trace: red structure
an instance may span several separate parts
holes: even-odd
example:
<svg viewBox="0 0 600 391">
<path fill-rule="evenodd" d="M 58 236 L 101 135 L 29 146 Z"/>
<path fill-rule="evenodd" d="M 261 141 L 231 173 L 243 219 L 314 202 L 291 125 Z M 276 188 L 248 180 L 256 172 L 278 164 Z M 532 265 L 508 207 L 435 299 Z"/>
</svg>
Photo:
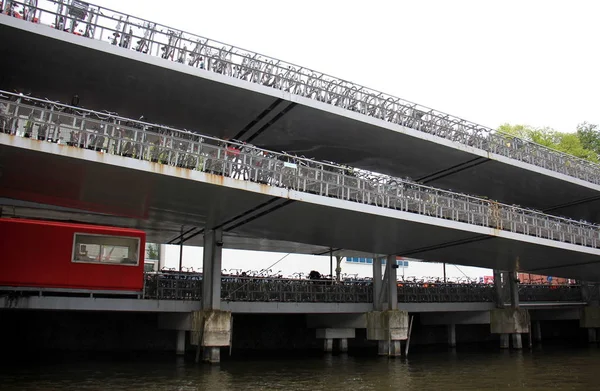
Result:
<svg viewBox="0 0 600 391">
<path fill-rule="evenodd" d="M 142 289 L 144 261 L 145 235 L 143 231 L 102 226 L 7 218 L 0 218 L 0 285 L 101 290 L 117 290 L 138 291 Z"/>
<path fill-rule="evenodd" d="M 569 284 L 573 281 L 568 279 L 557 277 L 552 277 L 541 275 L 526 273 L 518 273 L 518 279 L 521 284 L 537 284 L 556 285 L 560 285 Z"/>
</svg>

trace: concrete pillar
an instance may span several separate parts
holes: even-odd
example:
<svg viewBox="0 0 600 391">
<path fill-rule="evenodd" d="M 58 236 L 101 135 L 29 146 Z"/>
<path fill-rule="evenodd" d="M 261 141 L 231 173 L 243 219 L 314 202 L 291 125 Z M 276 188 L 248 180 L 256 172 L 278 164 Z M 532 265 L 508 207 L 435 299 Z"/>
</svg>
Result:
<svg viewBox="0 0 600 391">
<path fill-rule="evenodd" d="M 212 364 L 216 364 L 220 362 L 220 347 L 209 346 L 205 346 L 204 348 L 203 346 L 202 357 L 202 361 L 208 363 Z"/>
<path fill-rule="evenodd" d="M 591 343 L 596 343 L 597 341 L 597 330 L 594 328 L 588 328 L 588 342 Z"/>
<path fill-rule="evenodd" d="M 517 333 L 518 334 L 512 334 L 512 344 L 513 349 L 521 349 L 523 348 L 522 343 L 522 335 Z"/>
<path fill-rule="evenodd" d="M 348 344 L 348 338 L 355 338 L 355 328 L 323 328 L 319 329 L 316 329 L 316 339 L 324 339 L 324 352 L 333 352 L 334 339 L 338 341 L 338 347 L 341 352 L 346 352 Z"/>
<path fill-rule="evenodd" d="M 380 300 L 382 287 L 382 258 L 374 256 L 373 263 L 373 306 L 374 310 L 378 310 L 379 311 L 383 309 L 382 304 Z"/>
<path fill-rule="evenodd" d="M 159 247 L 159 254 L 158 271 L 159 271 L 165 266 L 166 258 L 166 245 L 164 244 L 160 244 Z"/>
<path fill-rule="evenodd" d="M 508 349 L 509 347 L 509 335 L 511 334 L 501 334 L 500 337 L 500 348 L 503 349 Z"/>
<path fill-rule="evenodd" d="M 387 264 L 386 268 L 389 269 L 389 273 L 387 269 L 388 275 L 387 285 L 388 293 L 388 310 L 397 310 L 398 308 L 397 278 L 397 268 L 398 270 L 397 261 L 397 257 L 394 255 L 387 255 Z"/>
<path fill-rule="evenodd" d="M 222 248 L 223 244 L 222 237 L 222 229 L 210 230 L 205 233 L 204 237 L 203 260 L 202 303 L 202 307 L 203 311 L 219 310 L 221 301 L 221 278 L 222 256 Z M 220 363 L 220 346 L 210 346 L 213 344 L 207 344 L 202 347 L 202 361 L 210 363 Z"/>
<path fill-rule="evenodd" d="M 327 338 L 323 340 L 324 342 L 324 352 L 329 353 L 333 352 L 333 339 L 331 338 Z"/>
<path fill-rule="evenodd" d="M 220 309 L 221 297 L 221 277 L 222 255 L 222 230 L 210 230 L 204 234 L 203 263 L 203 286 L 202 305 L 203 310 L 207 310 Z"/>
<path fill-rule="evenodd" d="M 389 344 L 387 340 L 381 340 L 379 341 L 378 342 L 378 355 L 387 356 L 388 354 Z"/>
<path fill-rule="evenodd" d="M 508 280 L 510 295 L 511 308 L 518 308 L 519 306 L 518 284 L 517 273 L 514 271 L 512 271 L 508 273 Z"/>
<path fill-rule="evenodd" d="M 392 357 L 398 357 L 402 355 L 402 351 L 401 346 L 402 348 L 401 341 L 399 340 L 392 340 L 391 342 L 390 340 L 390 345 L 389 356 Z"/>
<path fill-rule="evenodd" d="M 402 355 L 401 342 L 400 340 L 393 340 L 389 341 L 378 341 L 378 354 L 382 356 L 397 357 Z"/>
<path fill-rule="evenodd" d="M 493 270 L 494 282 L 496 307 L 499 308 L 503 308 L 504 306 L 504 297 L 503 292 L 502 277 L 502 273 L 498 270 Z"/>
<path fill-rule="evenodd" d="M 456 325 L 454 324 L 449 324 L 448 326 L 447 324 L 448 334 L 448 346 L 452 348 L 456 347 Z"/>
<path fill-rule="evenodd" d="M 533 338 L 537 343 L 541 343 L 542 341 L 542 339 L 541 324 L 539 320 L 537 321 L 535 321 L 534 325 L 533 334 Z"/>
<path fill-rule="evenodd" d="M 185 353 L 186 339 L 186 331 L 184 330 L 179 330 L 177 331 L 176 350 L 176 354 L 179 355 L 184 355 Z"/>
<path fill-rule="evenodd" d="M 348 339 L 346 338 L 342 338 L 338 340 L 339 342 L 339 351 L 342 353 L 346 353 L 348 350 Z"/>
</svg>

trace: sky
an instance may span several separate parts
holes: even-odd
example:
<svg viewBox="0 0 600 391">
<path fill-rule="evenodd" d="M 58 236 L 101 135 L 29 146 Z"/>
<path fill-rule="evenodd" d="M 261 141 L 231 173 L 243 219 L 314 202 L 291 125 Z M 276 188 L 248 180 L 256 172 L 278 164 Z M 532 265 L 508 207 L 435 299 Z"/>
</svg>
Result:
<svg viewBox="0 0 600 391">
<path fill-rule="evenodd" d="M 572 132 L 583 121 L 600 123 L 600 73 L 598 69 L 598 30 L 597 17 L 600 13 L 600 1 L 505 0 L 501 1 L 459 0 L 368 1 L 306 0 L 298 2 L 263 0 L 244 1 L 140 0 L 93 0 L 96 4 L 326 73 L 493 128 L 505 123 L 554 128 L 559 131 Z M 225 250 L 224 268 L 254 269 L 286 254 L 265 254 Z M 281 267 L 309 272 L 316 257 L 296 255 L 285 259 Z M 186 249 L 183 264 L 196 267 L 201 266 L 201 249 Z M 169 264 L 178 264 L 178 250 L 169 250 Z M 489 275 L 488 271 L 467 268 L 469 276 Z M 430 266 L 431 274 L 440 275 L 440 264 Z M 409 273 L 427 275 L 428 270 L 414 269 Z M 326 271 L 329 265 L 325 260 L 321 269 Z M 364 276 L 371 273 L 363 265 Z M 243 268 L 245 262 L 255 267 Z"/>
<path fill-rule="evenodd" d="M 505 0 L 501 1 L 432 0 L 394 1 L 373 0 L 368 2 L 331 0 L 294 2 L 263 0 L 244 1 L 138 0 L 94 0 L 100 5 L 333 75 L 493 128 L 503 123 L 524 124 L 538 127 L 547 126 L 563 131 L 574 131 L 577 124 L 584 121 L 600 123 L 600 83 L 597 17 L 600 13 L 600 1 Z"/>
</svg>

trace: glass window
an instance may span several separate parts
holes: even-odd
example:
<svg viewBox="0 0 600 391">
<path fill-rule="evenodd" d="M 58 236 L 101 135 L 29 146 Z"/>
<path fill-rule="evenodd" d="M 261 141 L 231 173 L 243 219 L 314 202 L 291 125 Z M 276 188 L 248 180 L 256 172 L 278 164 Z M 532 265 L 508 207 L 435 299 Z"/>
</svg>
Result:
<svg viewBox="0 0 600 391">
<path fill-rule="evenodd" d="M 139 243 L 139 238 L 83 234 L 76 233 L 74 237 L 73 262 L 100 263 L 130 265 L 138 265 Z"/>
</svg>

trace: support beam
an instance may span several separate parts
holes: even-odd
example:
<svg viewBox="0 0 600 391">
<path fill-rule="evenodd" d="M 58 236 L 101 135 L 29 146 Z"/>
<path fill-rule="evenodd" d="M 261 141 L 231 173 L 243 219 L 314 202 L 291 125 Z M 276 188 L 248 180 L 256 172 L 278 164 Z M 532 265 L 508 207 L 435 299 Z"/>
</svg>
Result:
<svg viewBox="0 0 600 391">
<path fill-rule="evenodd" d="M 597 343 L 597 329 L 595 328 L 588 328 L 588 342 L 591 343 Z"/>
<path fill-rule="evenodd" d="M 448 335 L 448 346 L 452 348 L 456 347 L 456 325 L 454 324 L 449 324 L 447 325 Z"/>
</svg>

